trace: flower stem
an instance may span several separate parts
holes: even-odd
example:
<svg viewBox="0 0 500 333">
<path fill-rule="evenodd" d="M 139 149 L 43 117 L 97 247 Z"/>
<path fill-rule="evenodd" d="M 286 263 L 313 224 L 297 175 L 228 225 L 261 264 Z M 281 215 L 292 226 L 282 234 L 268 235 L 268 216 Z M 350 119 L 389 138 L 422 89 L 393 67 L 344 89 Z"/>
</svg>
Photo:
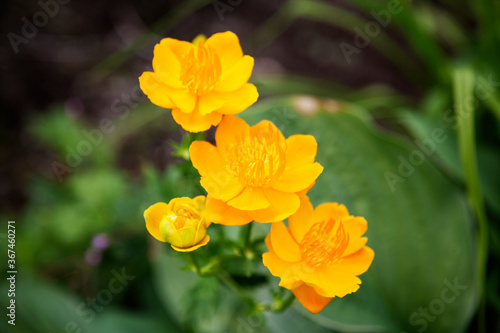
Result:
<svg viewBox="0 0 500 333">
<path fill-rule="evenodd" d="M 289 293 L 291 294 L 279 304 L 274 310 L 274 312 L 282 312 L 289 308 L 292 304 L 295 299 L 295 295 L 293 293 Z"/>
<path fill-rule="evenodd" d="M 478 241 L 479 245 L 478 256 L 480 307 L 478 317 L 478 331 L 482 333 L 486 332 L 486 310 L 485 291 L 488 251 L 488 222 L 485 210 L 484 200 L 480 185 L 476 153 L 474 117 L 474 106 L 471 102 L 474 96 L 474 73 L 472 69 L 468 68 L 457 68 L 454 73 L 454 94 L 456 113 L 458 120 L 458 129 L 459 148 L 465 175 L 466 186 L 469 198 L 475 210 L 478 224 Z"/>
<path fill-rule="evenodd" d="M 221 271 L 217 274 L 217 278 L 230 289 L 242 298 L 250 307 L 254 307 L 255 306 L 255 302 L 231 277 L 230 275 L 223 271 Z"/>
<path fill-rule="evenodd" d="M 251 233 L 253 224 L 251 221 L 247 226 L 245 237 L 244 248 L 245 253 L 248 248 L 249 250 L 250 241 L 251 237 Z"/>
<path fill-rule="evenodd" d="M 195 268 L 196 273 L 201 276 L 203 276 L 202 272 L 195 254 L 192 250 L 190 253 L 189 251 L 189 255 L 191 259 L 192 263 Z"/>
</svg>

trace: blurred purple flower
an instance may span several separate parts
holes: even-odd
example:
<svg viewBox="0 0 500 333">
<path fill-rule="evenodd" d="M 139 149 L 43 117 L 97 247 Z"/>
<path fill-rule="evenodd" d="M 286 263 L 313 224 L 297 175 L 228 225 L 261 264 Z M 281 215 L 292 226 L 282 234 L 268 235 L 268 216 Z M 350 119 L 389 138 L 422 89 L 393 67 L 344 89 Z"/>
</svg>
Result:
<svg viewBox="0 0 500 333">
<path fill-rule="evenodd" d="M 109 246 L 109 239 L 107 235 L 102 233 L 101 234 L 97 234 L 93 237 L 92 242 L 92 246 L 94 249 L 101 250 L 101 251 L 105 249 Z"/>
</svg>

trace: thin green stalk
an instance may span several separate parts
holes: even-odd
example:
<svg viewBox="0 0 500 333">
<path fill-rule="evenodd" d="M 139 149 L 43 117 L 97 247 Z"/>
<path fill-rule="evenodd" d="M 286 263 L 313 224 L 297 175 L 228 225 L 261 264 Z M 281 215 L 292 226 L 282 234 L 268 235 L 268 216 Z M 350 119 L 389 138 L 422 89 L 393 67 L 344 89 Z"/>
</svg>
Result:
<svg viewBox="0 0 500 333">
<path fill-rule="evenodd" d="M 251 234 L 252 230 L 253 224 L 251 221 L 247 226 L 245 236 L 244 246 L 244 250 L 245 252 L 249 249 L 250 245 Z"/>
<path fill-rule="evenodd" d="M 282 312 L 289 308 L 292 304 L 295 299 L 295 295 L 292 293 L 290 293 L 288 297 L 281 302 L 274 310 L 274 312 Z"/>
<path fill-rule="evenodd" d="M 196 273 L 201 276 L 203 275 L 199 264 L 195 254 L 194 251 L 188 252 L 191 259 L 192 263 L 195 268 Z"/>
<path fill-rule="evenodd" d="M 221 271 L 217 274 L 217 278 L 230 289 L 236 294 L 239 296 L 252 308 L 255 306 L 255 301 L 232 279 L 230 275 L 223 271 Z"/>
<path fill-rule="evenodd" d="M 478 324 L 479 332 L 485 332 L 486 323 L 485 312 L 485 287 L 487 263 L 488 251 L 488 223 L 485 211 L 484 201 L 480 186 L 476 155 L 474 117 L 474 72 L 469 68 L 457 68 L 454 73 L 454 89 L 455 109 L 458 127 L 459 147 L 462 163 L 465 175 L 466 185 L 469 198 L 475 210 L 478 222 L 478 235 L 479 241 L 478 260 L 479 282 L 479 291 L 481 300 Z"/>
</svg>

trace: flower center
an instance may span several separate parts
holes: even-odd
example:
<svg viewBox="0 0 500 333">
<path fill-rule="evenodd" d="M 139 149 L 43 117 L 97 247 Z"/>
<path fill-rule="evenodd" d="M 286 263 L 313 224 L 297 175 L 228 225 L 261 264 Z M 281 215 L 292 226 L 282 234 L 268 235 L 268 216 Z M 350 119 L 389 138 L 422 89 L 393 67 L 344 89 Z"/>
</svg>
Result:
<svg viewBox="0 0 500 333">
<path fill-rule="evenodd" d="M 274 176 L 282 172 L 284 166 L 285 154 L 279 143 L 278 132 L 277 134 L 270 125 L 269 130 L 258 133 L 261 135 L 255 135 L 251 134 L 237 138 L 236 143 L 232 144 L 228 147 L 227 169 L 244 184 L 247 186 L 259 187 L 266 186 Z"/>
<path fill-rule="evenodd" d="M 321 222 L 314 224 L 304 237 L 300 245 L 303 259 L 312 266 L 318 267 L 326 264 L 327 265 L 336 262 L 340 262 L 349 242 L 349 235 L 345 232 L 342 221 L 331 220 Z"/>
<path fill-rule="evenodd" d="M 211 49 L 205 46 L 201 40 L 196 47 L 192 49 L 182 57 L 181 65 L 180 80 L 184 86 L 188 89 L 191 94 L 200 96 L 212 91 L 218 82 L 221 74 L 221 66 L 220 61 L 216 53 Z"/>
<path fill-rule="evenodd" d="M 176 229 L 180 229 L 186 226 L 186 223 L 190 223 L 190 222 L 199 220 L 201 218 L 198 214 L 188 207 L 183 206 L 179 205 L 174 205 L 173 209 L 173 213 L 169 214 L 169 218 L 173 223 Z"/>
</svg>

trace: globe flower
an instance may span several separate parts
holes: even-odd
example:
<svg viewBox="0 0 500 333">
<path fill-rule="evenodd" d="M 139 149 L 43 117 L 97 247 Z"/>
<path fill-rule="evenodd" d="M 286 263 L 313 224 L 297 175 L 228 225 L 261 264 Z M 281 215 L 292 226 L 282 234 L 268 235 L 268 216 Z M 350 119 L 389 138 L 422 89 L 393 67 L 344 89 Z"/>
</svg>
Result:
<svg viewBox="0 0 500 333">
<path fill-rule="evenodd" d="M 215 133 L 216 146 L 204 141 L 194 141 L 189 148 L 192 164 L 201 174 L 201 184 L 207 192 L 207 212 L 212 222 L 228 225 L 242 225 L 254 220 L 258 222 L 273 222 L 281 220 L 296 212 L 300 204 L 299 195 L 312 185 L 324 168 L 318 163 L 314 162 L 318 144 L 312 135 L 292 135 L 287 140 L 273 123 L 265 120 L 251 127 L 243 119 L 233 116 L 225 116 Z"/>
<path fill-rule="evenodd" d="M 269 252 L 263 254 L 264 265 L 269 269 L 272 275 L 280 277 L 280 286 L 291 290 L 302 305 L 312 313 L 317 313 L 323 310 L 333 297 L 341 297 L 358 290 L 361 281 L 357 276 L 367 271 L 374 257 L 374 253 L 372 249 L 366 246 L 367 238 L 361 236 L 367 231 L 367 221 L 362 217 L 350 216 L 345 206 L 335 203 L 325 203 L 320 205 L 314 210 L 307 196 L 302 196 L 300 209 L 288 219 L 288 227 L 282 222 L 273 223 L 271 230 L 265 241 Z"/>
<path fill-rule="evenodd" d="M 144 213 L 145 221 L 147 229 L 152 236 L 160 241 L 170 243 L 175 250 L 182 252 L 189 252 L 207 244 L 211 238 L 206 233 L 206 229 L 211 223 L 206 219 L 205 208 L 205 196 L 198 196 L 193 199 L 185 197 L 177 198 L 172 199 L 168 204 L 161 202 L 155 204 L 149 207 Z"/>
<path fill-rule="evenodd" d="M 243 54 L 238 37 L 233 33 L 228 31 L 221 33 L 217 33 L 208 38 L 196 38 L 194 43 L 168 38 L 163 39 L 154 49 L 153 66 L 154 72 L 144 72 L 139 79 L 141 88 L 151 101 L 158 106 L 171 109 L 174 120 L 186 130 L 192 132 L 198 132 L 207 130 L 213 125 L 219 124 L 224 114 L 235 114 L 241 112 L 254 103 L 258 97 L 256 87 L 248 82 L 253 69 L 254 61 L 252 57 Z"/>
</svg>

